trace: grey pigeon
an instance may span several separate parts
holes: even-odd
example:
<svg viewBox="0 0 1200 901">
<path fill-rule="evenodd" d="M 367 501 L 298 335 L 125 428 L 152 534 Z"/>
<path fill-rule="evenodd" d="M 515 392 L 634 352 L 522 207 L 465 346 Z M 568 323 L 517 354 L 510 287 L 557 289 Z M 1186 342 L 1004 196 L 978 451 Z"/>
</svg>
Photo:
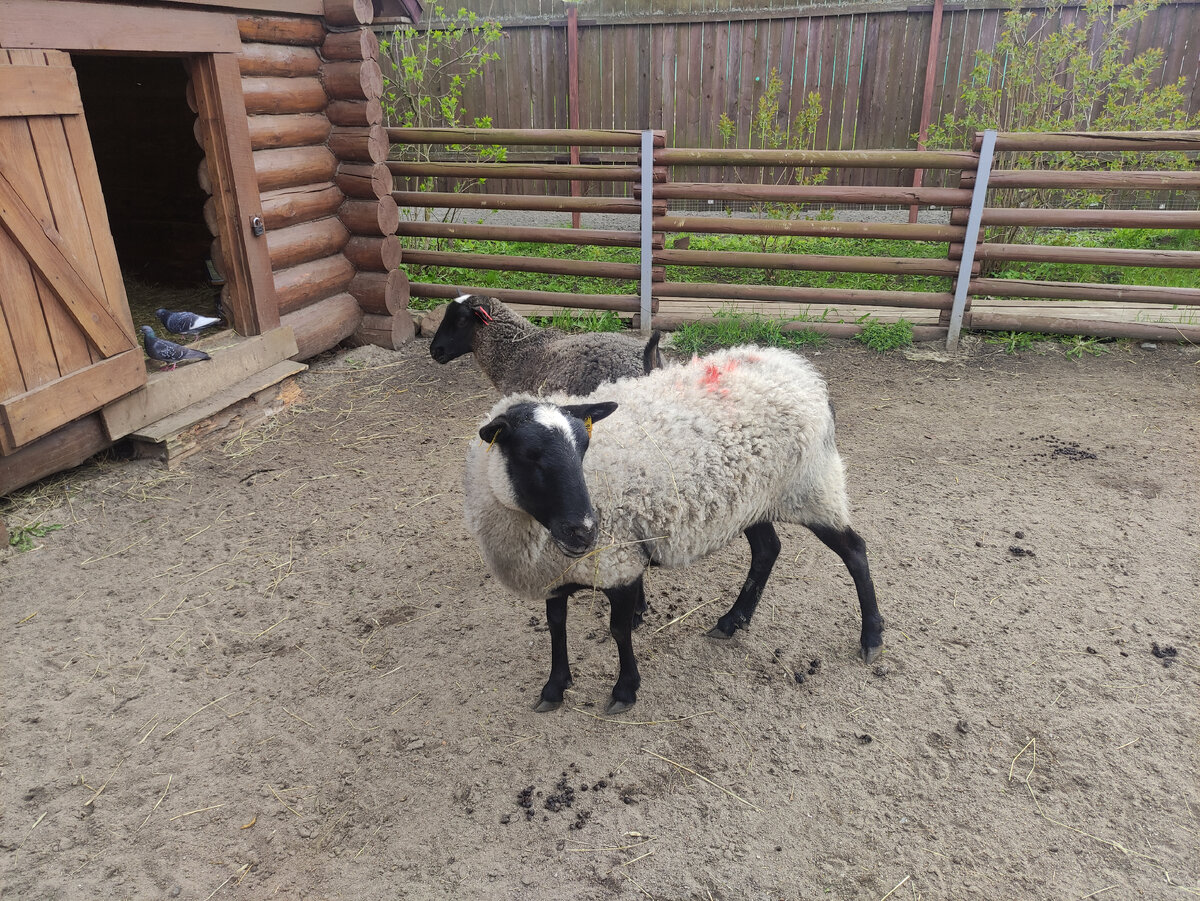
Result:
<svg viewBox="0 0 1200 901">
<path fill-rule="evenodd" d="M 195 335 L 205 328 L 218 324 L 221 320 L 215 317 L 208 317 L 185 311 L 172 311 L 164 309 L 158 309 L 155 314 L 169 332 L 182 335 Z"/>
<path fill-rule="evenodd" d="M 143 326 L 139 329 L 143 336 L 146 354 L 152 359 L 170 365 L 165 367 L 169 371 L 175 369 L 179 362 L 206 360 L 211 359 L 209 355 L 201 351 L 186 347 L 167 340 L 158 338 L 151 327 Z"/>
</svg>

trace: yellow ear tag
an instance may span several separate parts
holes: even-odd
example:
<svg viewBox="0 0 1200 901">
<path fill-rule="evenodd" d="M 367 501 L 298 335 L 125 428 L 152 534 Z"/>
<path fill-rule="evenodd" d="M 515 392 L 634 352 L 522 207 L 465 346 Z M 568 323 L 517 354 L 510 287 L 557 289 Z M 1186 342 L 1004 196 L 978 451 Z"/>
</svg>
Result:
<svg viewBox="0 0 1200 901">
<path fill-rule="evenodd" d="M 592 435 L 592 431 L 593 421 L 591 417 L 587 417 L 584 421 L 585 428 L 590 442 Z"/>
</svg>

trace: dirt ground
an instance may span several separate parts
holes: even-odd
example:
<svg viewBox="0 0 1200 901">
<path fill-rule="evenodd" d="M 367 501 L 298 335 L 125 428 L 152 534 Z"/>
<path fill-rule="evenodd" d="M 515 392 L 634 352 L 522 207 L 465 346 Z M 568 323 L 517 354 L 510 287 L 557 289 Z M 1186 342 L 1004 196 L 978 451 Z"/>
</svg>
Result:
<svg viewBox="0 0 1200 901">
<path fill-rule="evenodd" d="M 519 602 L 490 579 L 462 522 L 461 474 L 466 443 L 495 397 L 469 358 L 438 368 L 421 340 L 396 353 L 364 348 L 325 357 L 298 379 L 296 401 L 284 412 L 167 471 L 153 462 L 100 462 L 36 486 L 0 503 L 8 527 L 64 526 L 0 554 L 4 899 L 635 899 L 1180 899 L 1200 895 L 1198 425 L 1200 354 L 1176 347 L 1126 348 L 1072 361 L 1058 347 L 1011 357 L 984 343 L 945 363 L 927 353 L 878 355 L 851 343 L 832 343 L 812 358 L 830 379 L 858 530 L 865 536 L 887 626 L 883 661 L 869 668 L 856 661 L 857 603 L 845 568 L 804 529 L 781 528 L 784 550 L 751 629 L 724 643 L 703 636 L 740 587 L 749 553 L 741 542 L 687 571 L 649 573 L 650 615 L 634 636 L 644 680 L 636 708 L 615 720 L 599 715 L 617 670 L 603 596 L 576 595 L 568 623 L 576 686 L 559 712 L 531 712 L 550 663 L 543 609 Z"/>
</svg>

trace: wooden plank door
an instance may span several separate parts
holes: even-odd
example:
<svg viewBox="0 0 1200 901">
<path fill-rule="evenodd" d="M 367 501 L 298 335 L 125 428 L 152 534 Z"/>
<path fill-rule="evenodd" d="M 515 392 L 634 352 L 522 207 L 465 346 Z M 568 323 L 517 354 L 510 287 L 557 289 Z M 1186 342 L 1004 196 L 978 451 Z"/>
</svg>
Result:
<svg viewBox="0 0 1200 901">
<path fill-rule="evenodd" d="M 7 454 L 146 384 L 144 355 L 136 340 L 76 80 L 69 55 L 59 50 L 0 50 L 0 455 Z"/>
</svg>

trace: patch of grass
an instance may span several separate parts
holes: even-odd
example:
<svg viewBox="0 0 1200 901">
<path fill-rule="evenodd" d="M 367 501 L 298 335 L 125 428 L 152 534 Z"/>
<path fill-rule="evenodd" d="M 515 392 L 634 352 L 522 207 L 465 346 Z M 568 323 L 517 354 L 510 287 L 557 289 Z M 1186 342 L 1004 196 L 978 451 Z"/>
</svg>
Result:
<svg viewBox="0 0 1200 901">
<path fill-rule="evenodd" d="M 826 337 L 814 329 L 784 330 L 783 325 L 790 321 L 804 321 L 767 317 L 760 314 L 748 314 L 733 310 L 721 310 L 714 314 L 715 322 L 688 322 L 673 333 L 672 346 L 675 351 L 686 355 L 707 353 L 719 348 L 753 344 L 794 349 L 806 346 L 819 346 L 825 343 Z"/>
<path fill-rule="evenodd" d="M 1006 354 L 1015 354 L 1022 351 L 1030 350 L 1037 341 L 1046 340 L 1051 337 L 1039 333 L 1010 331 L 986 333 L 983 340 L 988 343 L 1001 345 Z"/>
<path fill-rule="evenodd" d="M 30 551 L 34 546 L 34 539 L 43 538 L 50 533 L 65 528 L 60 524 L 43 524 L 39 522 L 26 526 L 20 526 L 12 528 L 9 538 L 9 545 L 21 552 Z"/>
<path fill-rule="evenodd" d="M 615 311 L 582 311 L 558 310 L 551 316 L 530 316 L 530 321 L 539 326 L 553 328 L 569 333 L 594 332 L 616 332 L 625 330 L 626 324 Z"/>
<path fill-rule="evenodd" d="M 862 323 L 862 331 L 853 337 L 873 350 L 881 353 L 891 350 L 911 346 L 913 342 L 913 330 L 912 323 L 901 319 L 894 323 L 885 323 L 867 320 Z"/>
<path fill-rule="evenodd" d="M 1063 336 L 1059 339 L 1065 348 L 1067 357 L 1071 359 L 1079 359 L 1085 353 L 1095 356 L 1099 356 L 1108 350 L 1109 339 L 1095 337 L 1073 336 Z"/>
</svg>

